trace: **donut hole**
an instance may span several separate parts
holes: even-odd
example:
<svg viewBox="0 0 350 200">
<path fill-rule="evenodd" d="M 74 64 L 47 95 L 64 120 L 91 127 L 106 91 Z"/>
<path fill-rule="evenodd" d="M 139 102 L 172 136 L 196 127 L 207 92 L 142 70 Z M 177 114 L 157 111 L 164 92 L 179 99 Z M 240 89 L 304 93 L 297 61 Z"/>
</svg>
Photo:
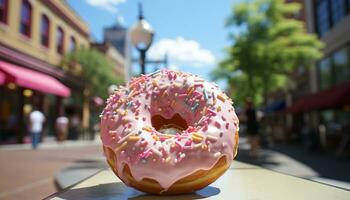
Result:
<svg viewBox="0 0 350 200">
<path fill-rule="evenodd" d="M 173 118 L 167 119 L 160 115 L 155 115 L 151 117 L 152 126 L 159 132 L 165 134 L 173 134 L 180 133 L 188 128 L 187 122 L 177 113 L 171 117 Z"/>
</svg>

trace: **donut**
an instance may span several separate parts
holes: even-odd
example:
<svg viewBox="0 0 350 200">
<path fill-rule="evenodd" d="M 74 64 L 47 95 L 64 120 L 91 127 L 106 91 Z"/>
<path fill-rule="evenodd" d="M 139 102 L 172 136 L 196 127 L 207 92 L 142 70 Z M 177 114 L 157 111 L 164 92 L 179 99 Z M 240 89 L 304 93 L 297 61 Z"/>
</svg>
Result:
<svg viewBox="0 0 350 200">
<path fill-rule="evenodd" d="M 124 86 L 119 86 L 106 102 L 106 106 L 101 114 L 101 138 L 103 145 L 103 149 L 109 165 L 115 174 L 127 185 L 144 192 L 156 194 L 176 194 L 192 192 L 205 187 L 220 177 L 229 167 L 237 152 L 238 142 L 238 129 L 239 121 L 235 113 L 232 100 L 213 83 L 208 82 L 197 76 L 187 73 L 165 69 L 132 79 Z"/>
</svg>

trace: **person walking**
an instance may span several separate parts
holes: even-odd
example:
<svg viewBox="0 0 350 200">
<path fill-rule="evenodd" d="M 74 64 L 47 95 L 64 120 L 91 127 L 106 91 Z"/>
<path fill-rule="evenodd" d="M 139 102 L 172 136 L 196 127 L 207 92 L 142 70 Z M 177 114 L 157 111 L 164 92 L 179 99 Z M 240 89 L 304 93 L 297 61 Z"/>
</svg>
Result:
<svg viewBox="0 0 350 200">
<path fill-rule="evenodd" d="M 259 133 L 258 126 L 259 126 L 256 115 L 256 111 L 255 109 L 252 101 L 251 98 L 247 98 L 246 103 L 246 109 L 245 114 L 246 118 L 247 130 L 248 140 L 250 144 L 250 155 L 253 159 L 257 159 L 258 158 L 259 140 Z"/>
<path fill-rule="evenodd" d="M 68 125 L 69 121 L 67 117 L 63 115 L 61 116 L 59 116 L 56 120 L 55 126 L 56 128 L 56 134 L 57 134 L 56 136 L 58 141 L 61 142 L 65 140 L 67 136 L 68 130 Z"/>
<path fill-rule="evenodd" d="M 30 113 L 29 118 L 29 131 L 31 135 L 32 148 L 35 149 L 38 147 L 40 140 L 41 134 L 43 130 L 43 125 L 45 121 L 45 117 L 43 113 L 41 111 L 37 110 L 34 110 Z"/>
</svg>

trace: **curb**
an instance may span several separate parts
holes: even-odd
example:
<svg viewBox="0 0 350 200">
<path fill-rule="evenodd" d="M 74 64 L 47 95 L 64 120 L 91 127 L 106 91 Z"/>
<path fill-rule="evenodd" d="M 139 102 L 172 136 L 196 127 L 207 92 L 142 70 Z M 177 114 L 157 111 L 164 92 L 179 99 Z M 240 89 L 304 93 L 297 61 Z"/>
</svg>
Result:
<svg viewBox="0 0 350 200">
<path fill-rule="evenodd" d="M 92 158 L 89 158 L 75 161 L 73 164 L 57 172 L 55 176 L 55 182 L 58 189 L 61 190 L 75 184 L 88 177 L 96 173 L 102 169 L 106 168 L 108 167 L 104 157 L 96 157 Z"/>
</svg>

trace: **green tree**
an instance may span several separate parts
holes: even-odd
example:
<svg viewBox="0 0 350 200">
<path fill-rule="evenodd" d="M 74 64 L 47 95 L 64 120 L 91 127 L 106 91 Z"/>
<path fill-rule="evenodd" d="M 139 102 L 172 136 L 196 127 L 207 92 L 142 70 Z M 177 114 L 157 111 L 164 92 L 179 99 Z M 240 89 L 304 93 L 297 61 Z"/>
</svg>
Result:
<svg viewBox="0 0 350 200">
<path fill-rule="evenodd" d="M 116 75 L 114 71 L 112 63 L 101 53 L 96 50 L 92 49 L 87 49 L 79 49 L 78 50 L 66 55 L 62 62 L 63 62 L 63 66 L 69 66 L 71 72 L 81 77 L 84 82 L 85 87 L 90 93 L 90 95 L 94 95 L 99 96 L 104 99 L 106 99 L 108 95 L 107 91 L 109 86 L 113 84 L 119 85 L 124 82 L 122 77 Z"/>
<path fill-rule="evenodd" d="M 315 35 L 307 33 L 304 23 L 293 18 L 299 11 L 301 7 L 298 3 L 285 3 L 284 0 L 252 0 L 233 6 L 232 13 L 227 20 L 226 26 L 230 30 L 229 37 L 232 45 L 226 49 L 227 56 L 214 71 L 213 78 L 226 80 L 232 92 L 235 100 L 241 101 L 248 96 L 252 97 L 256 103 L 261 103 L 268 92 L 275 90 L 284 86 L 289 74 L 296 68 L 301 66 L 308 67 L 316 60 L 322 57 L 321 49 L 324 47 Z"/>
</svg>

